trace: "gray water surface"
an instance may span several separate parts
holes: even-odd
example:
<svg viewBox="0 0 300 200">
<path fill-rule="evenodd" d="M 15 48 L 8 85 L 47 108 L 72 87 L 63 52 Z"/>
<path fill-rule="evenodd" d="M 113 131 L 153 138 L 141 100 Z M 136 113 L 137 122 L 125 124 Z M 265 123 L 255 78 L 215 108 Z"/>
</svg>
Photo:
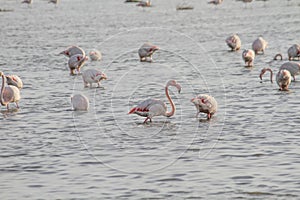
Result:
<svg viewBox="0 0 300 200">
<path fill-rule="evenodd" d="M 204 1 L 189 1 L 194 10 L 176 11 L 176 6 L 180 1 L 152 1 L 154 7 L 142 8 L 120 1 L 88 0 L 62 0 L 57 6 L 36 0 L 30 7 L 13 0 L 0 0 L 0 8 L 13 9 L 13 12 L 0 12 L 1 41 L 0 70 L 7 74 L 17 74 L 23 79 L 24 87 L 21 91 L 20 109 L 7 112 L 5 107 L 1 107 L 0 120 L 0 187 L 1 199 L 222 199 L 300 199 L 300 154 L 299 81 L 292 82 L 289 92 L 279 92 L 276 83 L 270 83 L 268 75 L 260 83 L 259 74 L 261 69 L 268 66 L 276 53 L 283 53 L 285 60 L 272 62 L 271 67 L 276 71 L 287 59 L 287 49 L 292 45 L 300 42 L 300 2 L 296 0 L 291 1 L 275 0 L 265 2 L 255 1 L 246 5 L 238 1 L 225 1 L 219 6 L 213 6 Z M 88 61 L 82 69 L 95 68 L 103 70 L 109 78 L 101 83 L 104 88 L 83 88 L 82 76 L 70 76 L 67 65 L 67 58 L 57 54 L 71 45 L 78 45 L 88 52 L 93 49 L 102 51 L 103 59 L 99 62 Z M 158 98 L 167 102 L 164 92 L 165 82 L 170 79 L 176 79 L 182 86 L 182 91 L 179 95 L 174 88 L 170 88 L 170 94 L 176 105 L 176 114 L 170 118 L 154 117 L 152 123 L 143 124 L 144 118 L 126 113 L 139 102 L 147 98 Z M 259 36 L 263 36 L 269 44 L 265 54 L 256 56 L 253 68 L 245 68 L 241 55 L 242 51 L 229 52 L 224 39 L 233 33 L 238 33 L 242 41 L 242 49 L 250 48 L 253 41 Z M 218 113 L 208 122 L 204 113 L 196 120 L 196 110 L 190 99 L 201 93 L 207 93 L 215 97 L 219 105 Z M 136 51 L 145 42 L 151 42 L 161 48 L 153 55 L 154 63 L 140 63 Z M 86 95 L 90 101 L 89 112 L 71 112 L 70 96 L 78 93 Z"/>
</svg>

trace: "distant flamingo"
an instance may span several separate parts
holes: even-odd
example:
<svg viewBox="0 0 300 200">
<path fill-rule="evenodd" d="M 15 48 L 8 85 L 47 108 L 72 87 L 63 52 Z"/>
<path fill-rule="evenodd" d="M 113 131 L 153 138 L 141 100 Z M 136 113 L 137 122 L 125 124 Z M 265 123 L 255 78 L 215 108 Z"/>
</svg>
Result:
<svg viewBox="0 0 300 200">
<path fill-rule="evenodd" d="M 28 4 L 28 6 L 33 3 L 33 0 L 24 0 L 20 3 L 24 3 Z"/>
<path fill-rule="evenodd" d="M 17 87 L 10 85 L 6 85 L 6 77 L 3 72 L 0 72 L 0 76 L 2 77 L 2 84 L 1 88 L 0 101 L 2 106 L 6 106 L 8 111 L 9 109 L 9 103 L 15 103 L 17 108 L 19 108 L 19 107 L 18 103 L 21 98 L 19 89 Z"/>
<path fill-rule="evenodd" d="M 125 3 L 135 3 L 140 2 L 140 0 L 125 0 Z"/>
<path fill-rule="evenodd" d="M 295 44 L 291 46 L 288 50 L 288 59 L 291 60 L 296 58 L 297 56 L 299 61 L 300 59 L 300 46 L 299 44 Z"/>
<path fill-rule="evenodd" d="M 138 51 L 138 52 L 140 59 L 141 62 L 146 61 L 152 62 L 152 57 L 153 53 L 157 50 L 159 50 L 159 47 L 153 45 L 149 43 L 146 43 L 142 45 Z M 147 60 L 148 56 L 150 59 L 151 60 Z"/>
<path fill-rule="evenodd" d="M 212 0 L 208 2 L 208 4 L 212 4 L 217 5 L 222 3 L 224 1 L 222 0 Z"/>
<path fill-rule="evenodd" d="M 59 0 L 49 0 L 48 3 L 52 3 L 56 4 L 59 3 Z"/>
<path fill-rule="evenodd" d="M 82 75 L 84 83 L 84 87 L 88 87 L 89 84 L 91 88 L 92 87 L 92 83 L 97 83 L 99 88 L 100 86 L 100 81 L 104 80 L 108 79 L 107 78 L 106 74 L 105 74 L 99 70 L 93 69 L 87 69 L 82 72 Z"/>
<path fill-rule="evenodd" d="M 18 89 L 22 89 L 23 85 L 23 83 L 19 76 L 15 75 L 6 75 L 7 83 L 8 85 L 12 85 L 18 88 Z"/>
<path fill-rule="evenodd" d="M 81 48 L 77 46 L 71 46 L 69 47 L 65 50 L 59 53 L 62 54 L 70 58 L 71 57 L 74 55 L 79 54 L 83 55 L 84 57 L 85 55 L 85 51 Z"/>
<path fill-rule="evenodd" d="M 68 65 L 70 70 L 70 74 L 72 75 L 76 75 L 75 74 L 74 70 L 76 69 L 78 73 L 80 73 L 80 69 L 84 64 L 87 59 L 88 61 L 88 57 L 81 54 L 76 54 L 69 58 Z"/>
<path fill-rule="evenodd" d="M 287 91 L 289 90 L 288 88 L 291 82 L 291 74 L 288 70 L 284 69 L 283 69 L 279 71 L 276 76 L 276 81 L 279 87 L 279 90 L 283 91 Z M 269 68 L 263 68 L 261 71 L 260 78 L 262 81 L 262 77 L 266 71 L 269 71 L 270 73 L 270 79 L 273 84 L 273 78 L 272 80 L 273 75 L 273 71 Z"/>
<path fill-rule="evenodd" d="M 248 50 L 244 50 L 242 54 L 242 57 L 245 62 L 245 65 L 246 63 L 248 67 L 249 67 L 253 66 L 253 62 L 255 57 L 255 52 L 253 50 L 249 49 Z"/>
<path fill-rule="evenodd" d="M 197 118 L 200 112 L 208 114 L 207 115 L 207 119 L 211 119 L 211 118 L 217 111 L 217 106 L 218 108 L 217 102 L 214 97 L 211 96 L 206 94 L 201 94 L 196 97 L 191 99 L 191 102 L 196 106 L 197 112 L 196 116 Z"/>
<path fill-rule="evenodd" d="M 291 73 L 291 77 L 292 75 L 294 82 L 295 80 L 295 76 L 300 74 L 300 63 L 292 62 L 287 62 L 283 64 L 282 64 L 279 70 L 284 70 L 284 69 L 289 71 Z"/>
<path fill-rule="evenodd" d="M 140 1 L 137 5 L 137 6 L 146 7 L 150 7 L 151 5 L 151 1 L 149 0 L 145 1 Z"/>
<path fill-rule="evenodd" d="M 77 94 L 73 96 L 71 96 L 71 101 L 73 110 L 78 111 L 87 111 L 89 107 L 89 101 L 87 97 L 81 94 Z"/>
<path fill-rule="evenodd" d="M 259 37 L 253 42 L 252 47 L 253 51 L 254 49 L 255 54 L 258 54 L 258 52 L 262 52 L 263 55 L 268 43 L 261 37 Z"/>
<path fill-rule="evenodd" d="M 146 118 L 144 122 L 145 124 L 149 119 L 151 123 L 154 116 L 163 116 L 170 117 L 174 115 L 176 109 L 174 103 L 169 95 L 169 94 L 168 90 L 169 86 L 175 86 L 180 94 L 181 89 L 181 86 L 174 80 L 169 80 L 166 85 L 165 88 L 165 93 L 170 103 L 172 108 L 171 112 L 167 112 L 167 108 L 166 104 L 162 101 L 157 99 L 148 99 L 140 103 L 135 107 L 130 110 L 128 114 L 136 114 L 143 117 L 147 117 Z"/>
<path fill-rule="evenodd" d="M 97 61 L 101 60 L 102 56 L 101 52 L 97 50 L 93 50 L 89 52 L 89 55 L 92 61 Z"/>
<path fill-rule="evenodd" d="M 241 47 L 241 41 L 238 35 L 237 34 L 233 34 L 235 35 L 232 35 L 227 38 L 225 39 L 227 40 L 225 40 L 227 44 L 232 50 L 232 51 L 236 51 L 240 49 Z"/>
</svg>

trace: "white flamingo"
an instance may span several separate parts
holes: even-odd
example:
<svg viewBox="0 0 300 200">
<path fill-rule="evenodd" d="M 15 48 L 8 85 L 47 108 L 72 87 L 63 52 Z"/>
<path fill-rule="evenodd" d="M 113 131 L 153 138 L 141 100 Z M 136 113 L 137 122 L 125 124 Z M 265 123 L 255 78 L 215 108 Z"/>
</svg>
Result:
<svg viewBox="0 0 300 200">
<path fill-rule="evenodd" d="M 248 50 L 244 50 L 242 54 L 242 57 L 245 62 L 245 65 L 246 63 L 248 67 L 249 67 L 253 66 L 253 62 L 255 57 L 255 52 L 253 50 L 249 49 Z"/>
<path fill-rule="evenodd" d="M 137 5 L 137 6 L 146 7 L 151 7 L 151 1 L 149 0 L 145 1 L 140 1 Z"/>
<path fill-rule="evenodd" d="M 258 52 L 262 52 L 263 55 L 268 43 L 261 37 L 258 37 L 252 44 L 252 49 L 254 50 L 255 54 L 258 54 Z"/>
<path fill-rule="evenodd" d="M 295 76 L 300 74 L 300 63 L 292 62 L 287 62 L 283 64 L 282 64 L 279 70 L 284 70 L 284 69 L 289 71 L 291 73 L 291 77 L 292 75 L 294 82 L 295 80 Z"/>
<path fill-rule="evenodd" d="M 74 55 L 80 54 L 84 56 L 85 56 L 85 51 L 81 48 L 77 46 L 71 46 L 69 47 L 65 50 L 59 53 L 60 54 L 62 54 L 70 58 L 71 57 Z"/>
<path fill-rule="evenodd" d="M 279 87 L 279 90 L 283 91 L 287 91 L 289 90 L 288 88 L 291 82 L 291 74 L 288 70 L 284 69 L 281 70 L 280 69 L 276 76 L 276 81 Z M 272 84 L 273 82 L 273 71 L 269 68 L 263 68 L 261 71 L 260 76 L 261 81 L 262 79 L 262 77 L 266 71 L 269 71 L 270 73 L 270 79 Z"/>
<path fill-rule="evenodd" d="M 73 75 L 75 75 L 75 68 L 79 74 L 80 73 L 80 69 L 84 64 L 87 59 L 88 61 L 88 57 L 81 54 L 76 54 L 69 58 L 68 65 L 70 70 L 70 74 Z"/>
<path fill-rule="evenodd" d="M 191 101 L 195 106 L 197 110 L 196 118 L 197 116 L 198 118 L 199 113 L 206 113 L 207 115 L 207 119 L 211 119 L 212 116 L 217 112 L 217 108 L 218 106 L 217 102 L 214 97 L 211 96 L 206 94 L 201 94 L 196 97 L 191 99 Z"/>
<path fill-rule="evenodd" d="M 6 106 L 8 111 L 9 109 L 9 103 L 15 103 L 17 108 L 19 108 L 19 107 L 18 103 L 21 98 L 19 89 L 16 87 L 12 85 L 6 85 L 6 77 L 3 72 L 0 72 L 0 76 L 2 77 L 2 84 L 1 88 L 0 101 L 2 106 Z"/>
<path fill-rule="evenodd" d="M 77 95 L 71 96 L 72 109 L 76 111 L 87 111 L 89 107 L 89 102 L 88 98 L 84 95 L 80 94 L 75 94 Z"/>
<path fill-rule="evenodd" d="M 100 71 L 101 70 L 91 69 L 87 69 L 82 72 L 82 75 L 84 83 L 84 87 L 88 87 L 89 84 L 91 88 L 92 87 L 92 83 L 97 83 L 99 88 L 100 86 L 100 81 L 104 80 L 108 79 L 107 78 L 106 74 Z"/>
<path fill-rule="evenodd" d="M 240 49 L 241 47 L 241 41 L 238 35 L 237 34 L 233 34 L 235 35 L 232 35 L 227 38 L 225 39 L 227 40 L 225 40 L 227 44 L 231 49 L 232 51 L 236 51 Z"/>
<path fill-rule="evenodd" d="M 291 46 L 288 50 L 288 59 L 291 60 L 296 58 L 297 57 L 299 61 L 300 57 L 300 46 L 299 44 L 295 44 Z"/>
<path fill-rule="evenodd" d="M 8 85 L 12 85 L 17 87 L 18 89 L 22 89 L 23 87 L 23 83 L 19 76 L 15 75 L 6 75 L 7 83 Z"/>
<path fill-rule="evenodd" d="M 89 52 L 89 57 L 90 57 L 92 61 L 97 61 L 101 60 L 102 56 L 101 52 L 97 50 L 93 50 Z"/>
<path fill-rule="evenodd" d="M 208 4 L 212 4 L 217 5 L 222 3 L 224 1 L 222 0 L 212 0 L 208 2 Z"/>
<path fill-rule="evenodd" d="M 180 84 L 177 83 L 176 80 L 169 80 L 166 85 L 165 88 L 165 93 L 171 105 L 171 111 L 169 112 L 167 111 L 167 107 L 165 103 L 163 101 L 156 99 L 148 99 L 140 103 L 135 107 L 130 110 L 128 114 L 136 114 L 140 116 L 145 117 L 144 123 L 146 123 L 149 119 L 151 123 L 154 116 L 163 116 L 170 117 L 174 115 L 176 108 L 174 103 L 169 95 L 169 86 L 173 86 L 177 88 L 177 89 L 180 94 L 181 88 Z"/>
<path fill-rule="evenodd" d="M 142 45 L 138 51 L 138 52 L 140 59 L 141 62 L 146 61 L 152 62 L 152 57 L 153 53 L 157 50 L 159 50 L 159 47 L 153 45 L 149 43 L 146 43 Z M 147 60 L 148 56 L 150 59 L 151 60 Z"/>
</svg>

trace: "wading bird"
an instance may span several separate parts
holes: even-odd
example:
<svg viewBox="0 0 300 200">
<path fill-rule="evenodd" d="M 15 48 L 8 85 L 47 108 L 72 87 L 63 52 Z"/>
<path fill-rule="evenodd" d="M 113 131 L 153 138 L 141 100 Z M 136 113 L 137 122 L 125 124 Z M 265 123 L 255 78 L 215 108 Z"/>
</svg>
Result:
<svg viewBox="0 0 300 200">
<path fill-rule="evenodd" d="M 89 107 L 89 101 L 87 97 L 81 94 L 77 94 L 73 96 L 71 96 L 71 99 L 72 109 L 76 111 L 87 111 Z"/>
<path fill-rule="evenodd" d="M 59 53 L 60 54 L 62 54 L 70 58 L 71 57 L 74 55 L 79 54 L 83 55 L 84 57 L 85 55 L 85 51 L 81 48 L 77 46 L 71 46 L 69 47 L 65 50 Z"/>
<path fill-rule="evenodd" d="M 73 75 L 75 75 L 75 68 L 79 74 L 80 73 L 80 69 L 84 64 L 87 59 L 88 61 L 88 57 L 81 54 L 76 54 L 69 58 L 68 65 L 70 70 L 70 74 Z"/>
<path fill-rule="evenodd" d="M 3 72 L 0 72 L 0 76 L 2 77 L 2 84 L 1 88 L 0 101 L 2 106 L 6 106 L 8 111 L 9 109 L 9 103 L 15 103 L 17 108 L 19 108 L 19 107 L 18 103 L 21 98 L 19 89 L 16 87 L 12 85 L 7 85 L 6 81 L 6 77 Z"/>
<path fill-rule="evenodd" d="M 211 119 L 211 118 L 217 111 L 217 102 L 214 97 L 211 96 L 206 94 L 201 94 L 196 97 L 191 99 L 191 101 L 195 106 L 197 110 L 196 117 L 198 117 L 199 113 L 206 113 L 207 115 L 207 119 Z"/>
<path fill-rule="evenodd" d="M 255 54 L 258 54 L 258 52 L 262 52 L 263 55 L 268 43 L 261 37 L 258 37 L 252 44 L 252 49 L 254 50 Z"/>
<path fill-rule="evenodd" d="M 249 67 L 253 66 L 253 62 L 255 57 L 255 52 L 253 50 L 249 49 L 248 50 L 244 50 L 242 54 L 242 57 L 245 62 L 245 64 Z"/>
<path fill-rule="evenodd" d="M 227 40 L 225 40 L 227 44 L 231 49 L 232 51 L 236 51 L 240 49 L 241 47 L 241 41 L 238 35 L 237 34 L 233 34 L 235 35 L 232 35 L 227 38 L 225 39 Z"/>
<path fill-rule="evenodd" d="M 130 110 L 128 114 L 136 114 L 140 116 L 145 117 L 144 123 L 146 123 L 149 119 L 151 123 L 154 116 L 163 116 L 170 117 L 174 115 L 176 109 L 174 103 L 169 95 L 169 86 L 177 87 L 176 88 L 180 94 L 181 88 L 180 84 L 177 83 L 176 80 L 169 80 L 166 85 L 165 88 L 165 93 L 171 105 L 171 111 L 169 112 L 167 111 L 167 107 L 165 103 L 163 101 L 156 99 L 148 99 L 140 103 L 135 107 Z"/>
<path fill-rule="evenodd" d="M 108 79 L 107 78 L 106 74 L 105 74 L 99 70 L 93 69 L 87 69 L 82 72 L 83 81 L 84 83 L 84 87 L 88 87 L 89 84 L 91 88 L 92 87 L 92 83 L 97 83 L 99 88 L 100 86 L 100 81 L 104 80 Z"/>
<path fill-rule="evenodd" d="M 146 43 L 142 45 L 138 51 L 138 52 L 140 59 L 141 62 L 145 61 L 152 62 L 153 60 L 152 61 L 152 56 L 155 51 L 159 50 L 159 47 L 153 45 L 149 43 Z M 149 58 L 148 60 L 146 59 Z"/>
</svg>

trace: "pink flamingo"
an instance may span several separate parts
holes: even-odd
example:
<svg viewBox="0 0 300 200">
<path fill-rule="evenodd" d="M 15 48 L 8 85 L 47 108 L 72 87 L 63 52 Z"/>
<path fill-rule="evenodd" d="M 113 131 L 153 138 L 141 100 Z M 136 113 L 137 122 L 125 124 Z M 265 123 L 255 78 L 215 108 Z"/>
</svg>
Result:
<svg viewBox="0 0 300 200">
<path fill-rule="evenodd" d="M 142 45 L 138 51 L 138 52 L 140 59 L 141 62 L 146 61 L 152 62 L 152 57 L 153 53 L 157 50 L 159 50 L 159 47 L 153 45 L 149 43 L 146 43 Z M 151 60 L 147 60 L 148 56 L 150 59 Z"/>
<path fill-rule="evenodd" d="M 75 74 L 74 70 L 76 69 L 78 73 L 80 73 L 80 69 L 84 64 L 87 59 L 88 61 L 88 57 L 81 54 L 76 54 L 69 58 L 68 65 L 70 70 L 70 74 L 72 75 L 76 75 Z"/>
<path fill-rule="evenodd" d="M 145 1 L 140 1 L 137 5 L 137 6 L 146 7 L 151 7 L 151 1 L 149 0 Z"/>
<path fill-rule="evenodd" d="M 167 108 L 166 104 L 162 101 L 157 99 L 148 99 L 140 103 L 135 107 L 130 110 L 128 114 L 136 114 L 140 116 L 145 117 L 144 123 L 146 123 L 149 119 L 151 123 L 154 116 L 163 116 L 170 117 L 174 115 L 176 109 L 174 103 L 169 95 L 169 94 L 168 90 L 169 86 L 173 86 L 177 88 L 177 89 L 180 94 L 181 88 L 180 84 L 177 83 L 176 80 L 169 80 L 166 85 L 165 88 L 165 93 L 171 105 L 171 112 L 167 112 Z"/>
<path fill-rule="evenodd" d="M 255 52 L 253 50 L 249 49 L 248 50 L 244 50 L 242 54 L 242 57 L 245 62 L 245 65 L 246 63 L 248 67 L 249 67 L 253 66 L 253 62 L 255 57 Z"/>
<path fill-rule="evenodd" d="M 97 50 L 93 50 L 89 52 L 89 55 L 92 61 L 97 61 L 101 60 L 102 56 L 101 52 Z"/>
<path fill-rule="evenodd" d="M 0 97 L 0 101 L 2 106 L 6 106 L 8 111 L 9 109 L 9 103 L 15 103 L 17 108 L 19 108 L 19 107 L 18 103 L 21 98 L 19 89 L 17 87 L 10 85 L 6 85 L 6 77 L 3 72 L 0 72 L 0 76 L 2 77 L 2 84 Z"/>
<path fill-rule="evenodd" d="M 196 106 L 197 112 L 196 116 L 197 118 L 200 112 L 208 114 L 207 115 L 207 119 L 211 119 L 211 118 L 217 111 L 217 106 L 218 108 L 217 102 L 214 97 L 211 96 L 206 94 L 201 94 L 196 97 L 191 99 L 191 102 Z"/>
<path fill-rule="evenodd" d="M 254 49 L 255 54 L 258 54 L 258 52 L 262 52 L 263 55 L 268 43 L 261 37 L 259 37 L 253 42 L 252 47 L 253 51 Z"/>
<path fill-rule="evenodd" d="M 282 64 L 279 70 L 284 70 L 284 69 L 289 71 L 291 73 L 291 77 L 292 75 L 294 82 L 295 80 L 295 76 L 300 74 L 300 64 L 295 62 L 287 62 L 283 64 Z"/>
<path fill-rule="evenodd" d="M 240 49 L 241 47 L 241 41 L 238 35 L 237 34 L 233 34 L 235 35 L 232 35 L 227 38 L 225 39 L 227 40 L 225 40 L 227 44 L 231 49 L 232 51 L 236 51 Z"/>
<path fill-rule="evenodd" d="M 208 4 L 212 4 L 217 5 L 222 3 L 224 1 L 222 0 L 212 0 L 208 2 Z"/>
<path fill-rule="evenodd" d="M 299 44 L 295 44 L 291 46 L 288 50 L 288 59 L 291 60 L 296 58 L 297 56 L 299 61 L 300 57 L 300 46 Z"/>
<path fill-rule="evenodd" d="M 87 97 L 81 94 L 77 94 L 73 96 L 71 96 L 71 99 L 72 109 L 76 111 L 87 111 L 89 107 L 89 101 Z"/>
<path fill-rule="evenodd" d="M 107 80 L 107 78 L 106 74 L 100 71 L 101 70 L 91 69 L 86 69 L 88 70 L 84 70 L 82 74 L 83 79 L 84 83 L 84 87 L 88 87 L 89 84 L 91 88 L 92 87 L 92 83 L 97 83 L 99 88 L 100 86 L 100 81 L 105 80 Z"/>
<path fill-rule="evenodd" d="M 279 87 L 279 90 L 283 91 L 287 91 L 289 90 L 288 88 L 291 82 L 291 74 L 288 70 L 284 69 L 281 70 L 280 69 L 276 76 L 276 81 Z M 261 70 L 260 77 L 261 81 L 262 79 L 262 77 L 266 71 L 269 71 L 270 73 L 270 79 L 272 84 L 273 82 L 273 78 L 272 80 L 273 75 L 273 71 L 269 68 L 264 68 Z"/>
<path fill-rule="evenodd" d="M 6 75 L 7 83 L 8 85 L 12 85 L 18 88 L 18 89 L 22 89 L 23 87 L 23 83 L 19 76 L 15 75 Z"/>
<path fill-rule="evenodd" d="M 65 50 L 59 53 L 60 54 L 62 54 L 70 58 L 71 57 L 74 55 L 79 54 L 83 55 L 84 57 L 85 55 L 85 51 L 81 48 L 77 46 L 71 46 L 69 47 Z"/>
</svg>

